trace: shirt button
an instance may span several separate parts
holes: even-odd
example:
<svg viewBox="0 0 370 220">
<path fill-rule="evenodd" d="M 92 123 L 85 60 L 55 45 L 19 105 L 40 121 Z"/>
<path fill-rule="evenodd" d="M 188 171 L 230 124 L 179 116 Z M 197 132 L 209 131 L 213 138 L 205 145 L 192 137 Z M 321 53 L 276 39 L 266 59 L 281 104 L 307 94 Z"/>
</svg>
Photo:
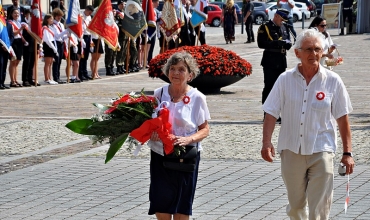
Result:
<svg viewBox="0 0 370 220">
<path fill-rule="evenodd" d="M 302 137 L 304 135 L 299 135 Z"/>
<path fill-rule="evenodd" d="M 306 100 L 303 101 L 306 102 Z"/>
<path fill-rule="evenodd" d="M 304 112 L 301 113 L 304 114 Z"/>
<path fill-rule="evenodd" d="M 303 123 L 300 124 L 303 125 Z"/>
</svg>

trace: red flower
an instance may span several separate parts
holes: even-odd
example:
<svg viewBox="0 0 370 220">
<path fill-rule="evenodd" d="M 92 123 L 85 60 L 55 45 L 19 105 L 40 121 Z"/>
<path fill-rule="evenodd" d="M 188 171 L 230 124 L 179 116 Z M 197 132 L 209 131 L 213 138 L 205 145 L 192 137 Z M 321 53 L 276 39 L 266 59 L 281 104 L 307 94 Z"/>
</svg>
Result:
<svg viewBox="0 0 370 220">
<path fill-rule="evenodd" d="M 206 45 L 201 46 L 185 46 L 170 50 L 158 55 L 152 59 L 149 65 L 150 66 L 148 70 L 149 76 L 154 78 L 159 77 L 163 74 L 161 68 L 166 64 L 167 60 L 173 53 L 181 51 L 186 51 L 190 53 L 197 61 L 200 69 L 200 74 L 204 74 L 216 76 L 227 75 L 250 75 L 252 72 L 252 67 L 250 63 L 240 57 L 232 51 L 228 51 L 217 47 Z"/>
</svg>

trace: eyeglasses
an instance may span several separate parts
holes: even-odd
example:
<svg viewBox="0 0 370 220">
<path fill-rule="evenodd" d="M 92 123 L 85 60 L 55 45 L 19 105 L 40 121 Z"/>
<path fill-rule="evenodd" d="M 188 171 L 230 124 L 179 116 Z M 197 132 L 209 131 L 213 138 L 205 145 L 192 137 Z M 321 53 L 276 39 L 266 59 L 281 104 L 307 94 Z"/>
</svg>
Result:
<svg viewBox="0 0 370 220">
<path fill-rule="evenodd" d="M 320 53 L 324 50 L 321 48 L 315 47 L 317 48 L 305 48 L 307 49 L 299 48 L 299 49 L 306 53 L 310 54 L 314 52 L 316 53 Z"/>
<path fill-rule="evenodd" d="M 324 25 L 318 25 L 323 28 L 327 26 L 326 24 Z"/>
</svg>

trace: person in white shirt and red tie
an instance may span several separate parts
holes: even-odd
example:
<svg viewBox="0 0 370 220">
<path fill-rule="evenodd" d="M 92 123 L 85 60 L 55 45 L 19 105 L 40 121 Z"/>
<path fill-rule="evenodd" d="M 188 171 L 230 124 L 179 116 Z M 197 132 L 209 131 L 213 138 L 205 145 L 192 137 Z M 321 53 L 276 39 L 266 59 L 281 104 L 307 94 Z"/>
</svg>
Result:
<svg viewBox="0 0 370 220">
<path fill-rule="evenodd" d="M 54 22 L 52 26 L 51 24 L 51 30 L 53 31 L 57 49 L 59 56 L 55 57 L 55 61 L 53 63 L 52 68 L 53 80 L 59 84 L 62 84 L 67 82 L 61 80 L 60 77 L 60 70 L 61 62 L 63 58 L 64 54 L 64 39 L 68 37 L 67 32 L 68 34 L 68 30 L 65 30 L 64 25 L 60 22 L 64 14 L 62 10 L 58 8 L 55 8 L 52 12 L 53 18 L 54 16 Z"/>
<path fill-rule="evenodd" d="M 350 98 L 345 86 L 339 75 L 323 67 L 320 63 L 325 43 L 321 33 L 311 28 L 300 33 L 294 46 L 295 55 L 301 61 L 296 67 L 281 74 L 277 80 L 263 105 L 266 115 L 263 126 L 263 134 L 261 155 L 264 160 L 272 162 L 275 155 L 275 150 L 271 141 L 277 117 L 281 114 L 283 119 L 281 124 L 277 148 L 281 158 L 281 172 L 287 191 L 287 195 L 289 203 L 286 209 L 287 215 L 292 219 L 328 219 L 333 198 L 334 158 L 337 148 L 337 125 L 343 144 L 343 155 L 340 162 L 346 166 L 346 175 L 353 173 L 355 164 L 352 155 L 351 133 L 348 115 L 352 110 Z M 308 214 L 306 208 L 308 205 Z"/>
<path fill-rule="evenodd" d="M 51 85 L 55 85 L 59 83 L 52 80 L 51 77 L 51 71 L 53 62 L 55 58 L 56 57 L 60 56 L 57 49 L 53 31 L 51 30 L 53 23 L 53 16 L 50 14 L 48 14 L 44 16 L 42 24 L 43 28 L 43 39 L 42 37 L 43 43 L 44 65 L 44 77 L 45 81 L 44 82 Z"/>
</svg>

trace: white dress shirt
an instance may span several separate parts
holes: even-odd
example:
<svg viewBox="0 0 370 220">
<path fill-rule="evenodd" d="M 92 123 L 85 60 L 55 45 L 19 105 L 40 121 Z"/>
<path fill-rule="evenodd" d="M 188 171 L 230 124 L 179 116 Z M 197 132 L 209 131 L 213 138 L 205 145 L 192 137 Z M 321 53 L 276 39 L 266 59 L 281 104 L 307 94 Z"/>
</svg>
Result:
<svg viewBox="0 0 370 220">
<path fill-rule="evenodd" d="M 55 40 L 61 42 L 65 41 L 64 40 L 63 35 L 65 35 L 64 29 L 65 31 L 64 25 L 62 23 L 55 20 L 54 21 L 53 25 L 51 25 L 51 30 L 53 31 Z"/>
<path fill-rule="evenodd" d="M 297 154 L 301 151 L 301 155 L 309 155 L 319 152 L 335 152 L 337 147 L 337 128 L 336 119 L 348 114 L 353 110 L 348 93 L 339 75 L 327 69 L 320 65 L 319 70 L 312 79 L 308 86 L 305 79 L 298 69 L 298 64 L 296 67 L 287 71 L 280 75 L 263 106 L 263 110 L 277 119 L 281 113 L 282 122 L 279 135 L 277 148 L 280 154 L 282 150 L 287 149 Z"/>
<path fill-rule="evenodd" d="M 87 28 L 91 21 L 91 16 L 86 16 L 83 12 L 82 16 L 83 22 L 82 26 L 83 28 L 83 35 L 91 35 L 91 34 L 87 29 Z"/>
<path fill-rule="evenodd" d="M 13 31 L 14 32 L 21 28 L 21 23 L 16 20 L 9 20 L 9 23 L 12 25 Z M 15 35 L 14 34 L 14 39 L 21 39 L 22 37 L 23 30 L 21 30 L 19 34 Z"/>
<path fill-rule="evenodd" d="M 43 35 L 42 39 L 44 43 L 45 42 L 54 52 L 55 53 L 57 53 L 57 49 L 54 42 L 55 40 L 53 31 L 51 30 L 51 26 L 44 26 L 43 29 Z"/>
</svg>

